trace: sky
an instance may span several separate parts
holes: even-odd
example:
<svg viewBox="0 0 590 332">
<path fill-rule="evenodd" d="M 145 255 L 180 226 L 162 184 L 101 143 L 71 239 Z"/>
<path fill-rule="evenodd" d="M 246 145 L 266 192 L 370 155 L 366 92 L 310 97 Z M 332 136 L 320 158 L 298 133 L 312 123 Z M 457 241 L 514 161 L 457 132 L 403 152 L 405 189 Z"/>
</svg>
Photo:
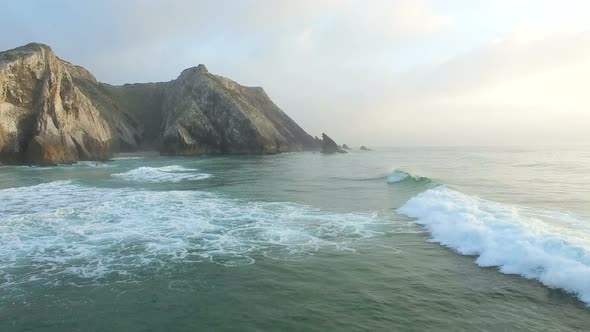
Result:
<svg viewBox="0 0 590 332">
<path fill-rule="evenodd" d="M 590 0 L 364 0 L 236 0 L 232 1 L 164 0 L 41 1 L 21 0 L 2 3 L 0 50 L 9 49 L 34 41 L 48 44 L 61 58 L 89 69 L 100 81 L 113 84 L 166 81 L 176 78 L 182 70 L 203 63 L 211 72 L 250 86 L 262 86 L 275 103 L 312 135 L 328 134 L 341 144 L 378 146 L 449 145 L 519 145 L 590 144 Z"/>
</svg>

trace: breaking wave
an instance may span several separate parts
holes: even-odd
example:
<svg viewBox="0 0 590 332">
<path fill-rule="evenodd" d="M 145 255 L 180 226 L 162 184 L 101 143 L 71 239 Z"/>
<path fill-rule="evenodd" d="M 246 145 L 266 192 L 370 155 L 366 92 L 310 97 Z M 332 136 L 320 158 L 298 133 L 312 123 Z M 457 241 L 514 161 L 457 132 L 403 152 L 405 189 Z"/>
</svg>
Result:
<svg viewBox="0 0 590 332">
<path fill-rule="evenodd" d="M 590 222 L 565 213 L 542 211 L 492 202 L 458 192 L 442 186 L 424 192 L 412 198 L 404 205 L 397 210 L 398 213 L 415 218 L 417 223 L 425 227 L 430 233 L 433 241 L 449 247 L 461 254 L 477 256 L 476 264 L 483 267 L 498 267 L 501 272 L 507 274 L 517 274 L 529 279 L 534 279 L 551 288 L 558 288 L 576 295 L 583 301 L 590 305 Z"/>
<path fill-rule="evenodd" d="M 188 180 L 191 181 L 202 180 L 211 177 L 211 174 L 198 172 L 200 170 L 196 169 L 187 168 L 177 165 L 171 165 L 173 166 L 157 167 L 141 167 L 122 173 L 112 174 L 112 176 L 123 180 L 137 182 L 161 183 L 164 182 L 179 182 Z"/>
<path fill-rule="evenodd" d="M 387 182 L 391 184 L 407 181 L 410 181 L 418 183 L 422 183 L 431 182 L 430 178 L 420 176 L 416 176 L 401 170 L 394 170 L 387 178 Z"/>
<path fill-rule="evenodd" d="M 333 179 L 341 180 L 362 181 L 383 181 L 385 178 L 389 184 L 393 184 L 401 182 L 411 182 L 421 184 L 431 183 L 433 181 L 426 177 L 419 176 L 413 175 L 407 172 L 400 170 L 396 170 L 386 173 L 382 173 L 376 176 L 364 177 L 333 177 Z"/>
</svg>

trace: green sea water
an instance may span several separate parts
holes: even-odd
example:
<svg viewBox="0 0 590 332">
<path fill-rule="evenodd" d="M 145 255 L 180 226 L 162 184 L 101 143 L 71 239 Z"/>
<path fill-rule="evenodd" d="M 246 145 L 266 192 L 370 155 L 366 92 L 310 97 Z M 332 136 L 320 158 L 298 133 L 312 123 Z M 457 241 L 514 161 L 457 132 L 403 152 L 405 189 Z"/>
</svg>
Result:
<svg viewBox="0 0 590 332">
<path fill-rule="evenodd" d="M 0 166 L 0 331 L 514 331 L 586 331 L 590 323 L 590 148 L 384 148 L 371 151 L 328 156 L 317 153 L 293 153 L 268 156 L 236 156 L 181 158 L 120 158 L 106 163 L 82 162 L 73 166 L 45 167 Z"/>
</svg>

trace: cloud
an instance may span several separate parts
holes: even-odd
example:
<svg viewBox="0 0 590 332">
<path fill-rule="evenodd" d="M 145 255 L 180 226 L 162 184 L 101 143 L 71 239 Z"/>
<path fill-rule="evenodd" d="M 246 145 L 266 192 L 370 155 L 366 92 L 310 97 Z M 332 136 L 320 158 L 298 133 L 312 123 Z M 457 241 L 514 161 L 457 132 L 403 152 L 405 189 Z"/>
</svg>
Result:
<svg viewBox="0 0 590 332">
<path fill-rule="evenodd" d="M 92 71 L 99 80 L 114 83 L 172 80 L 185 68 L 203 63 L 213 72 L 233 79 L 243 84 L 263 86 L 275 102 L 313 135 L 326 131 L 341 142 L 387 145 L 400 144 L 515 143 L 538 140 L 548 131 L 559 132 L 557 139 L 564 141 L 590 137 L 581 130 L 588 121 L 589 101 L 584 89 L 589 72 L 590 42 L 588 38 L 590 6 L 586 1 L 573 0 L 566 6 L 548 0 L 492 1 L 444 0 L 318 0 L 282 1 L 268 0 L 220 1 L 158 0 L 86 1 L 57 0 L 52 3 L 25 0 L 7 4 L 0 29 L 11 32 L 0 43 L 4 49 L 35 40 L 50 44 L 59 55 Z M 509 131 L 511 135 L 496 135 L 500 131 Z"/>
<path fill-rule="evenodd" d="M 410 124 L 392 135 L 382 135 L 381 139 L 385 141 L 412 141 L 427 144 L 433 136 L 438 137 L 437 144 L 460 144 L 465 141 L 474 144 L 507 144 L 582 143 L 588 141 L 590 124 L 590 97 L 587 93 L 587 79 L 590 75 L 590 33 L 560 33 L 516 30 L 492 41 L 479 48 L 437 65 L 416 68 L 398 77 L 388 86 L 386 91 L 373 107 L 376 114 L 389 114 L 379 131 L 385 133 L 389 124 L 399 123 Z M 418 128 L 430 134 L 425 138 L 418 137 L 409 128 Z"/>
</svg>

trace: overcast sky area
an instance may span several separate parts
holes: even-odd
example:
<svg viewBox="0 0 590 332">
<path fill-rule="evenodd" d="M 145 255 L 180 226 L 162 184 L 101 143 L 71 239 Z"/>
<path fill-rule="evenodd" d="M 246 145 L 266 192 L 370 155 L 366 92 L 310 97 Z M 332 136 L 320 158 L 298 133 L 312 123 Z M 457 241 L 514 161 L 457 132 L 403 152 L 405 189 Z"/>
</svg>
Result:
<svg viewBox="0 0 590 332">
<path fill-rule="evenodd" d="M 113 84 L 173 80 L 183 69 L 203 63 L 213 73 L 227 77 L 245 85 L 262 86 L 275 103 L 312 135 L 327 133 L 340 143 L 382 146 L 411 145 L 495 145 L 590 144 L 590 0 L 422 0 L 356 1 L 316 0 L 220 1 L 163 0 L 41 1 L 20 0 L 4 2 L 2 8 L 0 50 L 10 49 L 33 41 L 49 44 L 59 57 L 89 69 L 100 81 Z"/>
</svg>

